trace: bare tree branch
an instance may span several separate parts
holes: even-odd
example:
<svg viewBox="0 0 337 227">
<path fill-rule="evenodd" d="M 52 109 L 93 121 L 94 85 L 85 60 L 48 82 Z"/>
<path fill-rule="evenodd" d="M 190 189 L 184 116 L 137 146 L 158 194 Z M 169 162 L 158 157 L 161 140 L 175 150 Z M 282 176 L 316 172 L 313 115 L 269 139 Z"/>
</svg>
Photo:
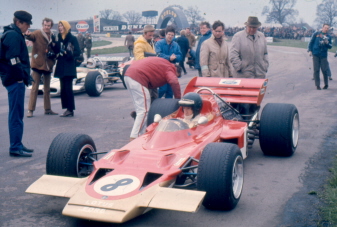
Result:
<svg viewBox="0 0 337 227">
<path fill-rule="evenodd" d="M 273 22 L 282 24 L 288 22 L 286 23 L 290 23 L 294 22 L 295 18 L 298 14 L 298 11 L 292 8 L 296 5 L 297 0 L 270 0 L 269 5 L 270 3 L 271 7 L 266 6 L 263 8 L 262 15 L 266 15 L 267 16 L 266 21 L 268 23 Z"/>
<path fill-rule="evenodd" d="M 328 24 L 331 26 L 333 26 L 337 24 L 337 22 L 335 18 L 337 17 L 337 1 L 335 0 L 323 0 L 323 2 L 317 6 L 316 15 L 317 16 L 315 20 L 316 23 L 320 25 L 320 26 L 324 24 Z"/>
<path fill-rule="evenodd" d="M 142 17 L 141 13 L 136 12 L 132 10 L 133 11 L 127 11 L 127 12 L 123 14 L 124 18 L 128 21 L 129 24 L 136 24 L 140 23 L 141 19 L 142 21 Z"/>
<path fill-rule="evenodd" d="M 99 11 L 100 15 L 100 18 L 107 19 L 109 19 L 111 14 L 112 14 L 112 11 L 114 10 L 110 9 L 104 9 L 106 10 Z"/>
<path fill-rule="evenodd" d="M 205 20 L 203 19 L 205 18 L 201 16 L 201 13 L 197 6 L 189 6 L 186 11 L 185 9 L 184 12 L 188 20 L 193 27 L 196 26 L 196 22 L 199 21 Z"/>
</svg>

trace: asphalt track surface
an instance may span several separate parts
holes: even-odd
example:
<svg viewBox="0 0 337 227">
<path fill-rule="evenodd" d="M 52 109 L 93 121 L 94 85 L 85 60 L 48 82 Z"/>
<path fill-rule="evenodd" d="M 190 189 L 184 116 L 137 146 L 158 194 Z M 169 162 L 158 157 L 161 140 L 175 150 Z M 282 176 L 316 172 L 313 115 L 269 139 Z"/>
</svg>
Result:
<svg viewBox="0 0 337 227">
<path fill-rule="evenodd" d="M 310 191 L 319 191 L 329 173 L 328 169 L 336 150 L 336 115 L 337 77 L 334 77 L 337 67 L 332 53 L 328 56 L 334 79 L 330 82 L 328 90 L 316 90 L 312 76 L 312 60 L 304 49 L 268 46 L 270 65 L 268 74 L 269 82 L 266 95 L 262 105 L 273 102 L 278 103 L 291 103 L 296 105 L 299 111 L 301 129 L 298 149 L 291 158 L 267 157 L 261 152 L 258 141 L 255 142 L 253 148 L 249 150 L 249 156 L 244 162 L 244 185 L 242 197 L 235 209 L 228 212 L 208 210 L 202 207 L 197 213 L 187 213 L 155 209 L 122 225 L 118 225 L 84 220 L 63 216 L 61 212 L 68 199 L 24 193 L 27 187 L 45 173 L 47 151 L 54 137 L 62 132 L 70 132 L 88 134 L 94 139 L 98 151 L 108 151 L 114 148 L 119 148 L 128 142 L 133 121 L 129 115 L 133 108 L 128 92 L 123 87 L 122 83 L 118 83 L 104 91 L 100 97 L 89 97 L 86 93 L 75 95 L 76 109 L 74 118 L 65 118 L 44 115 L 42 95 L 38 97 L 37 106 L 33 119 L 24 118 L 25 128 L 23 141 L 26 146 L 36 149 L 32 158 L 15 158 L 8 155 L 9 140 L 8 136 L 7 119 L 8 109 L 6 89 L 0 85 L 0 172 L 0 226 L 142 226 L 241 226 L 260 227 L 283 226 L 316 226 L 319 217 L 317 208 L 321 205 L 317 195 L 308 195 Z M 183 89 L 192 77 L 197 76 L 197 71 L 188 68 L 188 74 L 179 79 Z M 52 98 L 52 110 L 62 113 L 60 98 Z M 29 90 L 26 90 L 25 106 L 28 106 Z"/>
</svg>

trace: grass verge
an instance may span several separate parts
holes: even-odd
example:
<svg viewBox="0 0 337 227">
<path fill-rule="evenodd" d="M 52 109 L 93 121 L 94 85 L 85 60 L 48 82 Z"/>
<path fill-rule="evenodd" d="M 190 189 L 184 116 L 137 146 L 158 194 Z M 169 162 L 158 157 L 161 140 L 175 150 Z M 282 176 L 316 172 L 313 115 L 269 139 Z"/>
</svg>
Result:
<svg viewBox="0 0 337 227">
<path fill-rule="evenodd" d="M 128 53 L 128 51 L 127 47 L 123 46 L 117 46 L 119 47 L 114 47 L 110 48 L 100 49 L 92 50 L 91 53 L 92 55 L 101 54 L 106 54 L 123 53 Z"/>
<path fill-rule="evenodd" d="M 331 176 L 328 181 L 324 188 L 324 191 L 321 197 L 325 203 L 325 207 L 321 207 L 321 215 L 323 219 L 323 221 L 321 221 L 320 226 L 337 226 L 337 159 L 335 158 L 333 165 L 329 170 L 331 172 Z"/>
<path fill-rule="evenodd" d="M 273 46 L 281 46 L 294 47 L 307 49 L 308 45 L 308 42 L 304 42 L 300 40 L 286 39 L 274 39 L 274 42 L 272 43 L 268 43 L 268 45 Z M 333 46 L 329 51 L 335 53 L 337 49 L 337 46 Z"/>
</svg>

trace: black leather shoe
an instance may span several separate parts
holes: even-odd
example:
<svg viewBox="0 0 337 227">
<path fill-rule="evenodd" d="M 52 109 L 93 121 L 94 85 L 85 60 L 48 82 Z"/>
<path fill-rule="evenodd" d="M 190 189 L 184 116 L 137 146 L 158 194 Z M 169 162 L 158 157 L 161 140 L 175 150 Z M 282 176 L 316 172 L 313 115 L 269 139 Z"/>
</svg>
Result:
<svg viewBox="0 0 337 227">
<path fill-rule="evenodd" d="M 130 115 L 135 121 L 136 115 L 137 117 L 136 111 L 132 111 L 130 114 Z"/>
<path fill-rule="evenodd" d="M 328 89 L 328 85 L 326 85 L 322 88 L 324 89 Z"/>
<path fill-rule="evenodd" d="M 74 112 L 72 111 L 67 110 L 61 115 L 59 116 L 62 117 L 73 117 L 74 116 Z"/>
<path fill-rule="evenodd" d="M 45 110 L 45 115 L 58 115 L 58 113 L 54 112 L 50 109 L 49 110 Z"/>
<path fill-rule="evenodd" d="M 25 147 L 24 145 L 22 149 L 24 152 L 33 153 L 34 151 L 34 149 L 30 149 Z"/>
<path fill-rule="evenodd" d="M 321 87 L 319 86 L 317 86 L 317 90 L 321 90 Z"/>
<path fill-rule="evenodd" d="M 31 157 L 32 155 L 32 153 L 29 153 L 22 150 L 17 150 L 19 151 L 10 151 L 10 156 L 23 157 Z"/>
</svg>

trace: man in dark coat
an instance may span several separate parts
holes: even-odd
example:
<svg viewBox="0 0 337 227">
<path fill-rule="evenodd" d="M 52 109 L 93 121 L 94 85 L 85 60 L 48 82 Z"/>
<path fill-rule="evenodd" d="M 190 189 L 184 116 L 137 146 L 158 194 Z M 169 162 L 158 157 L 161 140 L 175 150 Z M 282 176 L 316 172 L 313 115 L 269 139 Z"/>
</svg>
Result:
<svg viewBox="0 0 337 227">
<path fill-rule="evenodd" d="M 82 55 L 84 53 L 85 43 L 85 38 L 81 32 L 79 32 L 77 36 L 77 38 L 81 52 Z"/>
<path fill-rule="evenodd" d="M 24 102 L 25 94 L 25 85 L 28 86 L 30 78 L 30 65 L 28 51 L 23 34 L 26 33 L 32 22 L 32 15 L 25 11 L 16 11 L 14 14 L 13 24 L 8 25 L 4 29 L 4 33 L 1 38 L 0 67 L 0 74 L 2 81 L 2 83 L 8 91 L 8 96 L 9 112 L 8 121 L 10 141 L 10 145 L 9 152 L 11 156 L 31 157 L 34 150 L 26 148 L 22 143 L 23 131 Z"/>
<path fill-rule="evenodd" d="M 196 51 L 195 68 L 196 69 L 198 70 L 200 78 L 202 75 L 200 63 L 200 56 L 201 46 L 203 42 L 211 37 L 212 33 L 210 28 L 210 24 L 207 22 L 201 22 L 200 25 L 200 32 L 202 36 L 199 40 L 198 43 Z"/>
<path fill-rule="evenodd" d="M 92 42 L 92 37 L 90 33 L 86 33 L 85 42 L 85 47 L 87 50 L 87 58 L 90 58 L 91 54 Z"/>
<path fill-rule="evenodd" d="M 176 41 L 180 47 L 181 52 L 182 54 L 182 58 L 179 64 L 182 68 L 184 72 L 185 76 L 187 74 L 186 70 L 184 66 L 184 63 L 186 55 L 188 52 L 190 48 L 189 42 L 187 38 L 186 37 L 186 32 L 185 30 L 181 30 L 180 33 L 181 36 L 179 38 L 178 37 Z"/>
</svg>

